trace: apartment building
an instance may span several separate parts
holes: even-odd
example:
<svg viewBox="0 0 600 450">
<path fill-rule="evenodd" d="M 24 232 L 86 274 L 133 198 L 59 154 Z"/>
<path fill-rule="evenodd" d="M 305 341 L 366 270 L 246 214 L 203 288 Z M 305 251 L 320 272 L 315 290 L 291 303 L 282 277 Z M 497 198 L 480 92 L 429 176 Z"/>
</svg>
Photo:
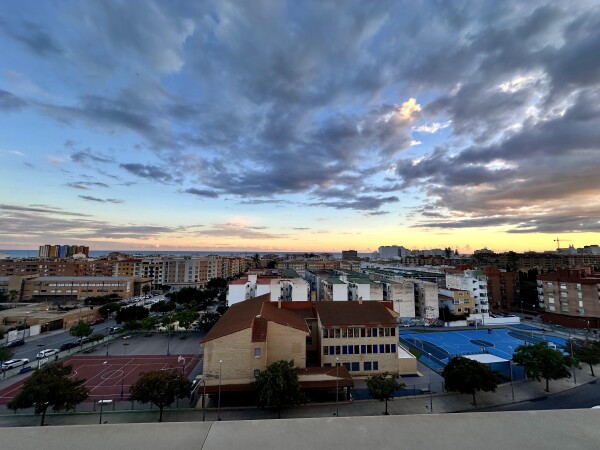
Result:
<svg viewBox="0 0 600 450">
<path fill-rule="evenodd" d="M 488 282 L 487 278 L 481 270 L 465 270 L 460 273 L 446 273 L 446 289 L 466 290 L 473 299 L 475 304 L 470 316 L 479 319 L 485 317 L 489 317 L 489 305 L 487 289 L 488 289 Z"/>
<path fill-rule="evenodd" d="M 382 286 L 383 296 L 383 300 L 393 303 L 393 310 L 402 318 L 414 318 L 416 314 L 415 305 L 415 292 L 414 283 L 401 277 L 398 277 L 394 280 L 384 280 L 377 282 Z"/>
<path fill-rule="evenodd" d="M 41 258 L 63 258 L 72 257 L 76 255 L 82 255 L 89 258 L 89 246 L 61 245 L 43 245 L 39 247 L 38 256 Z"/>
<path fill-rule="evenodd" d="M 296 273 L 288 269 L 280 275 L 279 274 L 269 275 L 252 273 L 234 280 L 230 281 L 227 297 L 227 301 L 228 307 L 252 298 L 268 294 L 269 298 L 274 301 L 278 300 L 289 301 L 307 301 L 310 297 L 310 288 L 308 282 L 302 278 Z"/>
<path fill-rule="evenodd" d="M 485 267 L 480 268 L 487 279 L 487 293 L 490 310 L 505 310 L 516 307 L 520 301 L 520 285 L 518 272 L 510 272 L 494 267 Z"/>
<path fill-rule="evenodd" d="M 431 321 L 439 318 L 439 308 L 438 287 L 437 283 L 429 281 L 414 279 L 408 279 L 413 285 L 414 289 L 415 311 L 417 316 Z"/>
<path fill-rule="evenodd" d="M 559 323 L 564 325 L 585 328 L 600 328 L 600 273 L 596 272 L 593 267 L 580 267 L 574 268 L 558 269 L 554 272 L 537 276 L 537 287 L 540 310 L 544 311 L 543 317 L 545 322 Z"/>
<path fill-rule="evenodd" d="M 475 304 L 474 300 L 470 295 L 469 291 L 454 289 L 439 289 L 439 302 L 441 307 L 447 307 L 452 314 L 461 315 L 469 315 L 475 308 Z"/>
<path fill-rule="evenodd" d="M 348 301 L 349 294 L 349 288 L 348 283 L 341 280 L 337 277 L 329 276 L 318 281 L 320 281 L 322 296 L 319 300 L 328 301 Z"/>
<path fill-rule="evenodd" d="M 113 276 L 115 269 L 115 261 L 107 260 L 87 260 L 83 261 L 62 259 L 27 259 L 25 260 L 4 260 L 0 261 L 0 276 L 27 275 L 52 276 Z"/>
<path fill-rule="evenodd" d="M 358 252 L 355 250 L 343 250 L 342 253 L 342 260 L 350 260 L 357 259 L 358 257 Z"/>
</svg>

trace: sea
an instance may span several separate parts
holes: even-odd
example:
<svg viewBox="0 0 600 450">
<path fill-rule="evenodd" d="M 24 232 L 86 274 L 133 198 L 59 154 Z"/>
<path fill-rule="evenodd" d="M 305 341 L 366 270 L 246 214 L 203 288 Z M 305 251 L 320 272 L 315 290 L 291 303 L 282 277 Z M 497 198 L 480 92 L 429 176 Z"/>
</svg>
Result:
<svg viewBox="0 0 600 450">
<path fill-rule="evenodd" d="M 209 255 L 224 256 L 253 256 L 257 253 L 262 256 L 275 254 L 283 257 L 287 255 L 303 255 L 310 252 L 255 252 L 242 251 L 238 252 L 232 251 L 223 252 L 217 251 L 166 251 L 154 250 L 150 251 L 146 250 L 89 250 L 89 256 L 95 258 L 105 256 L 113 252 L 125 253 L 131 255 L 149 256 L 154 255 L 177 256 L 205 256 Z M 38 250 L 4 250 L 0 249 L 0 255 L 6 254 L 10 258 L 32 258 L 38 256 Z M 358 257 L 370 257 L 371 253 L 359 253 Z M 341 258 L 341 252 L 337 253 L 329 253 L 335 258 Z M 312 252 L 316 255 L 327 252 Z"/>
</svg>

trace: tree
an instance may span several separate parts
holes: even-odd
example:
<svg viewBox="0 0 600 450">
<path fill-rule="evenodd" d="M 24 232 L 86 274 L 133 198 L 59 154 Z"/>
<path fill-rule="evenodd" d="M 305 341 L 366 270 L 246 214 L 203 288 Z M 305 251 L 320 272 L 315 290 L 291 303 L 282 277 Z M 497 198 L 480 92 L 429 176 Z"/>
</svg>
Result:
<svg viewBox="0 0 600 450">
<path fill-rule="evenodd" d="M 221 316 L 218 312 L 207 312 L 201 316 L 199 320 L 199 328 L 207 332 L 220 320 Z"/>
<path fill-rule="evenodd" d="M 368 377 L 366 381 L 369 394 L 372 398 L 382 401 L 385 401 L 385 415 L 389 415 L 388 410 L 388 400 L 393 398 L 393 393 L 398 390 L 404 388 L 404 384 L 398 382 L 398 375 L 385 372 L 385 373 Z"/>
<path fill-rule="evenodd" d="M 219 277 L 218 277 L 210 279 L 207 283 L 205 288 L 215 290 L 220 290 L 226 288 L 227 286 L 227 279 Z"/>
<path fill-rule="evenodd" d="M 11 348 L 4 346 L 0 346 L 0 368 L 4 362 L 10 359 L 11 359 L 14 354 L 13 350 Z M 3 372 L 5 376 L 5 371 L 3 371 Z"/>
<path fill-rule="evenodd" d="M 266 367 L 264 371 L 260 372 L 256 378 L 255 385 L 257 396 L 257 403 L 260 408 L 269 407 L 277 409 L 278 417 L 281 418 L 281 408 L 297 405 L 305 401 L 305 397 L 301 390 L 297 374 L 294 369 L 294 365 L 293 360 L 289 361 L 281 360 L 273 363 Z"/>
<path fill-rule="evenodd" d="M 171 404 L 178 398 L 184 398 L 190 395 L 193 384 L 178 371 L 156 370 L 152 370 L 141 375 L 140 377 L 131 387 L 129 395 L 129 400 L 144 403 L 150 402 L 156 405 L 160 410 L 159 422 L 162 422 L 164 407 Z"/>
<path fill-rule="evenodd" d="M 150 311 L 155 312 L 161 312 L 163 313 L 168 312 L 174 310 L 176 306 L 175 302 L 160 301 L 156 303 L 155 303 L 151 306 Z"/>
<path fill-rule="evenodd" d="M 102 305 L 99 309 L 99 313 L 103 315 L 104 315 L 107 319 L 109 314 L 114 313 L 119 311 L 122 307 L 123 306 L 118 303 L 109 303 Z"/>
<path fill-rule="evenodd" d="M 10 300 L 11 302 L 15 302 L 15 301 L 19 295 L 19 291 L 13 289 L 9 291 Z"/>
<path fill-rule="evenodd" d="M 187 331 L 193 322 L 198 318 L 199 314 L 198 312 L 190 310 L 182 310 L 176 314 L 176 318 L 179 323 L 179 326 L 183 328 Z"/>
<path fill-rule="evenodd" d="M 143 330 L 149 331 L 153 330 L 158 322 L 157 318 L 153 317 L 148 317 L 143 319 L 142 319 L 140 323 Z"/>
<path fill-rule="evenodd" d="M 151 287 L 147 284 L 145 284 L 142 288 L 142 292 L 144 295 L 148 295 L 150 293 L 151 289 Z"/>
<path fill-rule="evenodd" d="M 83 338 L 91 335 L 93 330 L 89 324 L 81 320 L 80 320 L 68 331 L 72 336 L 80 338 L 81 348 L 83 345 Z"/>
<path fill-rule="evenodd" d="M 35 414 L 41 414 L 41 426 L 43 426 L 47 410 L 50 406 L 53 411 L 67 410 L 72 408 L 85 400 L 89 396 L 89 391 L 84 387 L 85 380 L 73 380 L 69 378 L 72 372 L 72 366 L 59 363 L 51 363 L 43 366 L 34 372 L 30 378 L 24 383 L 21 390 L 12 401 L 8 404 L 8 408 L 14 410 L 26 408 L 35 407 Z"/>
<path fill-rule="evenodd" d="M 546 391 L 549 392 L 549 380 L 561 379 L 570 376 L 568 368 L 570 364 L 570 358 L 565 358 L 560 351 L 549 348 L 546 342 L 540 342 L 534 345 L 523 345 L 516 348 L 512 358 L 514 362 L 524 367 L 526 375 L 540 382 L 542 378 L 546 380 Z"/>
<path fill-rule="evenodd" d="M 121 308 L 117 313 L 115 317 L 115 322 L 118 323 L 142 320 L 149 316 L 149 311 L 145 307 L 141 306 L 130 306 L 125 308 Z"/>
<path fill-rule="evenodd" d="M 496 376 L 486 365 L 474 360 L 460 356 L 451 359 L 449 363 L 444 368 L 442 375 L 444 379 L 447 390 L 467 394 L 472 394 L 474 405 L 477 407 L 475 391 L 494 392 L 498 384 Z"/>
<path fill-rule="evenodd" d="M 587 340 L 583 341 L 574 339 L 572 342 L 573 353 L 571 356 L 580 361 L 589 365 L 591 371 L 591 375 L 595 376 L 593 368 L 593 365 L 600 364 L 600 341 L 595 341 Z"/>
</svg>

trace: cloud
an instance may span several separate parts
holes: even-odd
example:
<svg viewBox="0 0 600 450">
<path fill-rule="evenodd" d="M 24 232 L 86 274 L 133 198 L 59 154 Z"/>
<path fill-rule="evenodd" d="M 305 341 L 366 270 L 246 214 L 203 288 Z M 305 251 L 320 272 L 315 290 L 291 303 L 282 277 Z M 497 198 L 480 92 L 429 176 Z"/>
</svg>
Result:
<svg viewBox="0 0 600 450">
<path fill-rule="evenodd" d="M 27 106 L 27 102 L 26 102 L 13 94 L 7 91 L 0 89 L 0 110 L 9 111 L 17 111 L 22 109 Z"/>
<path fill-rule="evenodd" d="M 31 51 L 36 54 L 43 57 L 48 56 L 50 57 L 62 54 L 61 48 L 51 35 L 41 26 L 33 23 L 27 20 L 18 21 L 14 20 L 10 21 L 5 21 L 0 18 L 0 30 L 26 47 Z"/>
<path fill-rule="evenodd" d="M 126 164 L 120 164 L 120 167 L 133 174 L 139 177 L 148 179 L 162 183 L 171 183 L 174 179 L 172 175 L 167 172 L 156 166 L 152 165 L 146 165 L 138 163 L 128 163 Z"/>
<path fill-rule="evenodd" d="M 101 182 L 94 182 L 78 181 L 76 182 L 70 182 L 65 185 L 67 186 L 75 189 L 84 190 L 88 190 L 92 187 L 96 187 L 107 188 L 110 186 L 106 184 Z"/>
<path fill-rule="evenodd" d="M 206 236 L 241 239 L 278 239 L 287 237 L 286 235 L 265 232 L 260 230 L 268 229 L 266 227 L 255 227 L 232 223 L 226 223 L 224 224 L 216 224 L 211 228 L 197 231 L 197 235 L 202 236 Z"/>
<path fill-rule="evenodd" d="M 78 195 L 78 197 L 88 201 L 104 203 L 107 203 L 120 204 L 125 202 L 123 200 L 115 199 L 107 198 L 109 199 L 103 199 L 91 196 Z"/>
<path fill-rule="evenodd" d="M 444 129 L 450 126 L 451 125 L 451 121 L 444 122 L 446 123 L 434 122 L 414 128 L 416 132 L 424 133 L 433 134 L 437 133 L 439 130 Z"/>
<path fill-rule="evenodd" d="M 214 191 L 201 189 L 191 188 L 189 188 L 183 191 L 183 192 L 192 194 L 200 197 L 217 198 L 219 197 L 218 193 Z"/>
</svg>

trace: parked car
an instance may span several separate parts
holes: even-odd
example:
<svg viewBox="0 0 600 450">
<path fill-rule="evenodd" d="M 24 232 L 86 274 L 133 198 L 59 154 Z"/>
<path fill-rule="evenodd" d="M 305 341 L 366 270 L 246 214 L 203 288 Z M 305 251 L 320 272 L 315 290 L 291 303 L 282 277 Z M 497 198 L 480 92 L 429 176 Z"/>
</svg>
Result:
<svg viewBox="0 0 600 450">
<path fill-rule="evenodd" d="M 23 358 L 21 359 L 12 359 L 4 362 L 1 367 L 2 370 L 7 370 L 18 367 L 22 366 L 29 363 L 29 359 Z"/>
<path fill-rule="evenodd" d="M 60 352 L 59 351 L 58 349 L 44 349 L 38 353 L 36 357 L 39 359 L 48 357 L 56 354 Z"/>
<path fill-rule="evenodd" d="M 95 319 L 89 324 L 92 325 L 96 325 L 105 322 L 105 318 L 101 317 Z"/>
<path fill-rule="evenodd" d="M 5 346 L 10 347 L 15 347 L 24 345 L 25 343 L 24 339 L 18 339 L 10 342 Z"/>
<path fill-rule="evenodd" d="M 80 345 L 76 342 L 69 342 L 62 344 L 60 347 L 60 351 L 62 351 L 74 348 L 79 346 Z"/>
<path fill-rule="evenodd" d="M 92 341 L 90 337 L 83 337 L 78 339 L 78 344 L 84 344 Z"/>
</svg>

